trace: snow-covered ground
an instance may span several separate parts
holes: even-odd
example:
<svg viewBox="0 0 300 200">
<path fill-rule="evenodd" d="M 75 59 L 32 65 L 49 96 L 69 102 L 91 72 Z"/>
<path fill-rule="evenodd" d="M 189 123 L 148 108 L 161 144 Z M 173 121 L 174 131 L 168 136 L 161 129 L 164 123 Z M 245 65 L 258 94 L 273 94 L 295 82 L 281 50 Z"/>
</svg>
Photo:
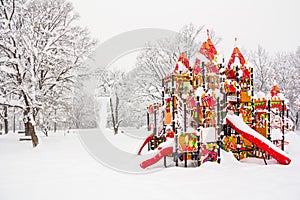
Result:
<svg viewBox="0 0 300 200">
<path fill-rule="evenodd" d="M 286 148 L 292 159 L 291 164 L 287 166 L 279 165 L 273 161 L 269 161 L 269 165 L 264 165 L 262 160 L 250 159 L 238 163 L 230 154 L 222 152 L 222 164 L 206 163 L 198 168 L 181 168 L 172 167 L 160 170 L 153 173 L 135 174 L 122 173 L 104 166 L 98 162 L 88 153 L 76 131 L 72 131 L 68 134 L 60 133 L 52 133 L 48 138 L 40 135 L 40 145 L 33 149 L 30 141 L 18 141 L 21 136 L 13 133 L 0 136 L 0 200 L 7 200 L 50 200 L 70 199 L 74 200 L 91 199 L 128 199 L 132 200 L 151 199 L 239 199 L 245 200 L 250 199 L 300 199 L 300 133 L 286 135 L 290 143 Z M 136 153 L 147 134 L 143 130 L 125 129 L 123 133 L 114 136 L 111 131 L 106 131 L 105 136 L 119 148 L 127 152 Z"/>
</svg>

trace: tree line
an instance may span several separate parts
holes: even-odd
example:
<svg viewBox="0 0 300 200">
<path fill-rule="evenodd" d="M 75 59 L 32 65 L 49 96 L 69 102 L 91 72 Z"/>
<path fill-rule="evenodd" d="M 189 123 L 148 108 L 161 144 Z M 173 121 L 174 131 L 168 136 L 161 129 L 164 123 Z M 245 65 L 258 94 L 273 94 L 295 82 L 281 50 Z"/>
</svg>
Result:
<svg viewBox="0 0 300 200">
<path fill-rule="evenodd" d="M 185 52 L 188 58 L 192 60 L 198 52 L 206 31 L 204 26 L 198 27 L 192 24 L 184 25 L 175 38 L 166 38 L 147 44 L 147 48 L 141 51 L 132 70 L 128 73 L 118 71 L 104 70 L 96 74 L 80 75 L 86 69 L 82 64 L 96 47 L 97 42 L 90 35 L 87 29 L 77 25 L 78 17 L 71 3 L 64 0 L 51 0 L 47 1 L 39 0 L 0 0 L 0 129 L 7 133 L 9 129 L 25 129 L 26 134 L 31 136 L 33 146 L 38 145 L 37 128 L 47 135 L 49 130 L 54 130 L 63 126 L 74 128 L 92 128 L 97 126 L 97 122 L 91 113 L 95 112 L 95 98 L 84 91 L 81 80 L 87 79 L 90 75 L 97 76 L 98 80 L 97 87 L 98 95 L 109 97 L 108 118 L 108 124 L 117 133 L 120 126 L 131 126 L 140 127 L 146 124 L 146 107 L 148 103 L 161 100 L 161 79 L 172 71 L 181 52 Z M 255 91 L 269 92 L 275 76 L 279 87 L 289 100 L 291 118 L 297 126 L 300 106 L 299 91 L 299 83 L 300 47 L 294 52 L 280 52 L 275 55 L 270 55 L 261 45 L 254 51 L 245 54 L 254 68 L 255 78 Z M 210 31 L 211 37 L 218 50 L 218 43 L 222 40 L 214 31 Z"/>
</svg>

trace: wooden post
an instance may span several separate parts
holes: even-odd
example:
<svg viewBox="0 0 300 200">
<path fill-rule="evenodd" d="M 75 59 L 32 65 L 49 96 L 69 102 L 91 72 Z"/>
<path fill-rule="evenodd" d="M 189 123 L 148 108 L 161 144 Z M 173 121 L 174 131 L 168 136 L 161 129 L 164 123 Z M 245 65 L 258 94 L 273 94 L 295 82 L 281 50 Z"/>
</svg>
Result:
<svg viewBox="0 0 300 200">
<path fill-rule="evenodd" d="M 200 166 L 201 164 L 201 157 L 200 152 L 201 154 L 200 149 L 201 146 L 200 141 L 200 135 L 197 135 L 197 165 Z M 202 130 L 197 130 L 200 131 Z"/>
<path fill-rule="evenodd" d="M 147 128 L 148 126 L 147 130 L 150 131 L 151 130 L 150 125 L 150 121 L 149 110 L 148 112 L 149 107 L 147 105 Z"/>
<path fill-rule="evenodd" d="M 240 160 L 240 150 L 241 146 L 240 141 L 240 135 L 237 135 L 237 148 L 238 158 L 236 159 Z"/>
<path fill-rule="evenodd" d="M 175 93 L 174 95 L 175 91 L 175 85 L 174 80 L 175 82 L 174 77 L 174 75 L 172 75 L 172 90 L 171 94 L 172 102 L 172 108 L 171 106 L 172 110 L 172 127 L 174 132 L 176 127 L 175 126 L 175 104 L 174 106 L 175 102 Z"/>
<path fill-rule="evenodd" d="M 202 125 L 204 128 L 207 127 L 206 121 L 207 123 L 206 118 L 206 106 L 203 106 L 202 104 L 202 109 L 203 117 L 202 121 L 203 121 Z"/>
<path fill-rule="evenodd" d="M 183 102 L 184 116 L 184 125 L 183 129 L 184 127 L 184 132 L 188 131 L 187 130 L 187 125 L 186 127 L 187 121 L 187 110 L 186 103 L 186 99 L 184 99 Z"/>
<path fill-rule="evenodd" d="M 165 104 L 165 96 L 164 83 L 164 79 L 162 79 L 162 106 L 166 105 Z M 162 115 L 163 119 L 162 121 L 163 125 L 162 123 L 163 127 L 164 127 L 165 127 L 165 115 L 166 111 L 164 108 L 163 113 L 163 117 Z M 164 128 L 163 129 L 163 135 L 164 141 L 166 139 L 165 136 L 165 128 Z"/>
<path fill-rule="evenodd" d="M 175 142 L 175 146 L 174 161 L 176 166 L 178 166 L 178 134 L 175 124 L 175 78 L 173 73 L 172 78 L 172 90 L 171 94 L 172 100 L 172 127 L 175 134 L 175 138 L 174 136 Z"/>
<path fill-rule="evenodd" d="M 187 167 L 187 157 L 188 153 L 186 152 L 184 152 L 184 167 Z"/>
<path fill-rule="evenodd" d="M 237 89 L 236 93 L 237 99 L 237 100 L 236 104 L 238 113 L 237 114 L 239 117 L 240 109 L 240 91 L 241 87 L 240 89 L 240 84 L 238 76 L 239 75 L 238 72 L 238 66 L 236 66 L 236 77 L 237 87 L 236 85 Z"/>
<path fill-rule="evenodd" d="M 218 96 L 217 99 L 217 129 L 218 141 L 220 136 L 221 130 L 220 115 L 220 100 Z"/>
<path fill-rule="evenodd" d="M 198 127 L 199 127 L 201 123 L 200 118 L 200 98 L 198 95 L 196 98 L 197 113 L 197 119 L 198 125 L 197 123 Z"/>
<path fill-rule="evenodd" d="M 166 160 L 166 156 L 164 156 L 164 165 L 165 169 L 167 166 Z"/>
<path fill-rule="evenodd" d="M 268 126 L 267 130 L 268 128 L 267 132 L 267 136 L 270 141 L 271 139 L 270 129 L 271 127 L 270 128 L 271 121 L 270 123 L 271 117 L 270 100 L 268 100 L 267 105 L 268 121 L 267 128 Z"/>
<path fill-rule="evenodd" d="M 221 132 L 220 114 L 221 114 L 220 109 L 220 99 L 221 98 L 217 97 L 217 139 L 218 151 L 218 155 L 217 162 L 220 163 L 220 148 L 221 140 L 220 136 Z"/>
<path fill-rule="evenodd" d="M 190 68 L 190 84 L 194 89 L 193 80 L 194 80 L 192 68 Z"/>
<path fill-rule="evenodd" d="M 175 158 L 174 156 L 175 161 L 175 165 L 177 168 L 178 164 L 178 133 L 176 129 L 175 132 L 175 156 L 174 154 Z"/>
<path fill-rule="evenodd" d="M 255 115 L 254 104 L 254 84 L 252 83 L 254 83 L 253 79 L 254 81 L 253 74 L 253 67 L 251 67 L 250 70 L 250 81 L 251 97 L 251 113 L 252 111 L 251 116 L 252 118 L 251 123 L 251 127 L 254 128 L 254 119 Z"/>
<path fill-rule="evenodd" d="M 229 136 L 227 125 L 228 124 L 224 124 L 223 129 L 223 130 L 225 136 Z"/>
<path fill-rule="evenodd" d="M 219 139 L 217 145 L 218 143 L 218 153 L 217 162 L 220 164 L 221 161 L 220 150 L 221 141 Z"/>
<path fill-rule="evenodd" d="M 281 114 L 282 118 L 282 149 L 284 152 L 284 142 L 285 138 L 284 133 L 285 135 L 284 130 L 284 112 L 285 104 L 283 103 L 285 103 L 283 99 L 282 104 L 282 116 Z"/>
<path fill-rule="evenodd" d="M 205 91 L 206 86 L 205 88 L 205 64 L 206 63 L 202 62 L 202 86 Z"/>
</svg>

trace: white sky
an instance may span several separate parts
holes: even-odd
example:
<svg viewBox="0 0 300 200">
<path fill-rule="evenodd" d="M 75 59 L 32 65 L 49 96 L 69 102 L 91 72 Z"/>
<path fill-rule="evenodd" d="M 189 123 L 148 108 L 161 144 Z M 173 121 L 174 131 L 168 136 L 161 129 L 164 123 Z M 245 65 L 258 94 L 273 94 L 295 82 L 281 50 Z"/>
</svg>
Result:
<svg viewBox="0 0 300 200">
<path fill-rule="evenodd" d="M 217 50 L 228 58 L 234 46 L 234 38 L 237 37 L 239 46 L 243 49 L 254 50 L 260 45 L 272 54 L 279 51 L 295 51 L 300 44 L 300 0 L 219 0 L 191 1 L 187 0 L 183 1 L 173 0 L 150 0 L 146 1 L 138 0 L 127 0 L 123 1 L 111 0 L 104 1 L 90 0 L 71 0 L 81 17 L 81 23 L 90 29 L 92 35 L 98 39 L 100 43 L 110 38 L 123 32 L 141 28 L 163 28 L 177 31 L 184 25 L 190 23 L 197 25 L 204 25 L 209 29 L 213 29 L 218 36 L 222 37 L 221 43 L 217 46 Z"/>
</svg>

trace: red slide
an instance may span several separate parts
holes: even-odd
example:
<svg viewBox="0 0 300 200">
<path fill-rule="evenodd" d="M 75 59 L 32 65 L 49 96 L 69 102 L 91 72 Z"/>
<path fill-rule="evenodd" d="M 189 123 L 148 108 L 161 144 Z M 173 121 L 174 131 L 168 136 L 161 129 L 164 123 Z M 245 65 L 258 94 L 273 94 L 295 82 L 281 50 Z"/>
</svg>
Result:
<svg viewBox="0 0 300 200">
<path fill-rule="evenodd" d="M 173 147 L 167 147 L 165 148 L 164 148 L 157 154 L 153 157 L 147 160 L 143 161 L 140 165 L 140 167 L 144 169 L 151 165 L 152 165 L 156 163 L 162 158 L 165 156 L 166 156 L 173 153 Z"/>
<path fill-rule="evenodd" d="M 276 146 L 270 141 L 260 134 L 248 126 L 243 120 L 243 119 L 238 116 L 231 114 L 227 114 L 226 119 L 226 123 L 238 133 L 243 137 L 251 142 L 258 147 L 266 152 L 280 163 L 280 164 L 287 165 L 291 162 L 291 160 L 287 154 Z"/>
<path fill-rule="evenodd" d="M 153 133 L 149 135 L 144 142 L 140 149 L 138 153 L 138 155 L 140 155 L 142 150 L 144 147 L 149 141 L 153 139 L 154 135 Z"/>
</svg>

